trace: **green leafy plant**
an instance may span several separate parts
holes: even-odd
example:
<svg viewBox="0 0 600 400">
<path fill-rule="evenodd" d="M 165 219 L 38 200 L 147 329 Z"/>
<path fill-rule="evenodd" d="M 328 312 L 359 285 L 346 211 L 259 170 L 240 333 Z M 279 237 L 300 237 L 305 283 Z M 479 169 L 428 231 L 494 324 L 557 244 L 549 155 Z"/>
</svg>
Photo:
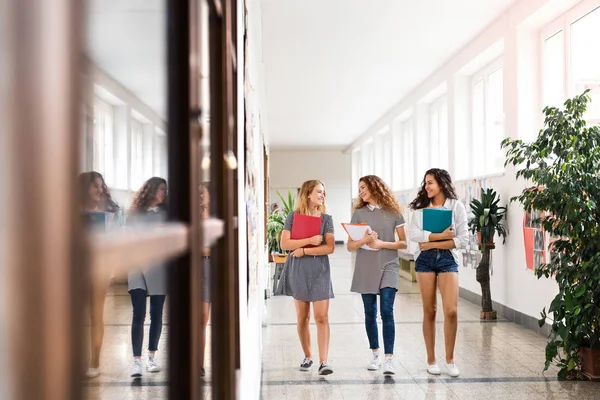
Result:
<svg viewBox="0 0 600 400">
<path fill-rule="evenodd" d="M 270 254 L 277 253 L 282 253 L 280 246 L 280 240 L 282 229 L 283 231 L 286 216 L 282 213 L 278 212 L 275 212 L 268 215 L 267 220 L 267 236 Z"/>
<path fill-rule="evenodd" d="M 503 243 L 505 243 L 505 239 L 508 233 L 508 231 L 502 220 L 506 220 L 506 207 L 499 206 L 500 199 L 495 190 L 490 188 L 485 190 L 481 189 L 481 200 L 473 199 L 470 205 L 473 217 L 469 222 L 469 227 L 472 233 L 481 233 L 481 249 L 483 250 L 486 244 L 493 243 L 494 234 L 496 233 L 503 238 Z"/>
<path fill-rule="evenodd" d="M 530 181 L 534 184 L 512 199 L 520 202 L 526 210 L 539 211 L 541 216 L 534 221 L 541 224 L 545 231 L 558 240 L 552 242 L 550 262 L 542 265 L 535 271 L 536 277 L 555 278 L 560 291 L 551 303 L 548 310 L 544 307 L 538 324 L 543 327 L 548 317 L 552 317 L 550 337 L 546 347 L 545 371 L 553 363 L 560 367 L 559 376 L 573 378 L 580 376 L 581 362 L 579 355 L 579 348 L 600 349 L 600 213 L 598 206 L 600 195 L 600 128 L 586 125 L 584 117 L 589 97 L 587 92 L 566 101 L 563 109 L 548 106 L 543 110 L 544 126 L 534 143 L 505 139 L 501 146 L 507 150 L 507 159 L 505 165 L 512 164 L 517 168 L 516 175 Z"/>
<path fill-rule="evenodd" d="M 267 218 L 267 239 L 269 247 L 269 253 L 285 254 L 286 252 L 281 249 L 280 245 L 281 235 L 287 215 L 294 210 L 295 202 L 295 198 L 292 194 L 291 190 L 288 190 L 287 199 L 284 198 L 278 190 L 277 194 L 282 202 L 283 211 L 270 213 Z"/>
<path fill-rule="evenodd" d="M 284 198 L 279 191 L 276 191 L 278 196 L 282 202 L 283 206 L 283 212 L 286 216 L 291 212 L 294 210 L 295 204 L 295 196 L 293 196 L 291 190 L 289 189 L 288 188 L 287 199 Z"/>
<path fill-rule="evenodd" d="M 493 242 L 495 232 L 505 241 L 508 231 L 503 221 L 506 220 L 506 207 L 499 206 L 500 199 L 495 190 L 490 188 L 485 190 L 481 189 L 481 200 L 473 199 L 470 205 L 473 217 L 468 222 L 471 232 L 480 234 L 480 248 L 483 254 L 482 258 L 476 270 L 476 279 L 480 284 L 482 292 L 482 313 L 493 313 L 490 283 L 490 259 L 491 251 L 495 246 Z M 487 314 L 482 314 L 482 318 L 487 318 Z M 495 319 L 495 312 L 492 317 Z"/>
</svg>

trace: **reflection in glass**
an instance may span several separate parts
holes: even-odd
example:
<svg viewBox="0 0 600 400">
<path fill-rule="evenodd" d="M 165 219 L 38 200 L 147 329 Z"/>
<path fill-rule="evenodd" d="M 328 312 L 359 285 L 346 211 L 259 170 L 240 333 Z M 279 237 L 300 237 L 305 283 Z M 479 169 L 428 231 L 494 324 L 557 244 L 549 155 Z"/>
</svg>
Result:
<svg viewBox="0 0 600 400">
<path fill-rule="evenodd" d="M 166 229 L 168 195 L 167 168 L 166 5 L 165 0 L 87 0 L 85 7 L 85 52 L 86 64 L 82 108 L 91 114 L 83 130 L 82 171 L 95 170 L 102 178 L 102 184 L 82 185 L 82 209 L 91 231 L 90 237 L 98 243 L 118 243 L 122 252 L 122 243 L 135 243 L 136 238 L 147 238 Z M 163 398 L 167 391 L 167 344 L 168 328 L 165 323 L 167 311 L 167 265 L 165 260 L 147 261 L 152 249 L 145 250 L 141 244 L 128 254 L 110 252 L 109 259 L 117 262 L 130 259 L 117 269 L 107 262 L 103 270 L 94 263 L 90 276 L 90 359 L 88 375 L 89 381 L 84 383 L 90 398 L 107 399 L 126 397 L 137 398 L 144 393 L 150 398 Z M 151 246 L 161 246 L 160 242 L 154 242 Z"/>
<path fill-rule="evenodd" d="M 79 174 L 79 199 L 84 222 L 87 227 L 96 231 L 105 232 L 114 228 L 114 216 L 119 213 L 119 208 L 113 199 L 102 175 L 94 171 Z M 93 270 L 91 276 L 89 313 L 90 319 L 90 350 L 91 354 L 88 369 L 86 374 L 88 378 L 97 378 L 100 373 L 100 358 L 104 336 L 104 307 L 111 276 L 110 272 L 106 270 Z"/>
</svg>

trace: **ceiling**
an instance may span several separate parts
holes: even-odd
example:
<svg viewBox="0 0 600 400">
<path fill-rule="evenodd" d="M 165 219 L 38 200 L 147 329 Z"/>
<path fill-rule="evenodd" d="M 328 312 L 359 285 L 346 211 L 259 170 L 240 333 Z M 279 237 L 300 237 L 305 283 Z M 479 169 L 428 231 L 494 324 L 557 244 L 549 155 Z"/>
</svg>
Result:
<svg viewBox="0 0 600 400">
<path fill-rule="evenodd" d="M 97 66 L 128 89 L 137 97 L 153 109 L 161 118 L 166 119 L 166 21 L 165 0 L 87 0 L 87 35 L 86 52 Z"/>
<path fill-rule="evenodd" d="M 371 0 L 262 0 L 262 45 L 270 148 L 280 148 L 296 146 L 343 147 L 352 143 L 383 115 L 500 15 L 516 0 Z"/>
</svg>

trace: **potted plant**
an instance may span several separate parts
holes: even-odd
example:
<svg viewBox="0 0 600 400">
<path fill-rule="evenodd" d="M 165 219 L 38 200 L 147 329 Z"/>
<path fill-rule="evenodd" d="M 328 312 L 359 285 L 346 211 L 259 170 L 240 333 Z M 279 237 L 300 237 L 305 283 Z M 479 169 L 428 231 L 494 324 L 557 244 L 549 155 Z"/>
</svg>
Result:
<svg viewBox="0 0 600 400">
<path fill-rule="evenodd" d="M 494 234 L 496 233 L 503 238 L 503 244 L 508 233 L 507 229 L 503 222 L 506 218 L 506 208 L 498 206 L 500 199 L 497 194 L 493 189 L 481 189 L 481 200 L 473 199 L 470 205 L 473 217 L 469 221 L 469 226 L 472 233 L 477 233 L 480 249 L 483 254 L 482 258 L 476 270 L 476 279 L 480 283 L 482 295 L 482 309 L 480 315 L 481 319 L 488 320 L 497 318 L 497 313 L 493 310 L 491 297 L 490 280 L 490 259 L 491 251 L 495 248 L 494 239 Z"/>
<path fill-rule="evenodd" d="M 287 252 L 282 250 L 280 246 L 281 234 L 288 214 L 294 210 L 295 199 L 290 190 L 288 188 L 287 199 L 284 198 L 278 190 L 277 193 L 283 205 L 281 211 L 272 212 L 267 218 L 267 238 L 269 246 L 269 252 L 273 257 L 273 261 L 277 263 L 285 263 L 287 256 Z"/>
<path fill-rule="evenodd" d="M 535 271 L 536 277 L 555 278 L 559 290 L 548 309 L 543 308 L 539 322 L 540 327 L 547 323 L 547 317 L 551 316 L 551 331 L 546 348 L 545 370 L 554 362 L 560 369 L 558 376 L 567 378 L 600 377 L 600 210 L 597 205 L 600 198 L 600 128 L 586 125 L 584 116 L 589 98 L 587 92 L 566 101 L 563 109 L 547 106 L 543 111 L 545 124 L 534 143 L 505 139 L 501 145 L 507 150 L 507 164 L 513 164 L 517 169 L 516 175 L 532 182 L 532 186 L 513 198 L 521 203 L 526 210 L 532 210 L 539 213 L 534 222 L 541 224 L 545 232 L 555 239 L 549 249 L 553 255 L 546 263 L 542 263 Z"/>
</svg>

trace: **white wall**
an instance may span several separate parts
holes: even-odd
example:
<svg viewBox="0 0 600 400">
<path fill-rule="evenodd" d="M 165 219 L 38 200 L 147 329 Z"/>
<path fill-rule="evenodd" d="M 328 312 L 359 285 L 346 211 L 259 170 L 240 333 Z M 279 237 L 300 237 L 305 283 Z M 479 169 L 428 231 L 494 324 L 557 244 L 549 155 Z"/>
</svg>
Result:
<svg viewBox="0 0 600 400">
<path fill-rule="evenodd" d="M 328 212 L 333 217 L 336 241 L 347 241 L 347 237 L 340 224 L 344 222 L 349 222 L 351 217 L 351 189 L 352 184 L 351 158 L 349 154 L 345 154 L 339 151 L 305 150 L 300 151 L 278 150 L 270 151 L 269 180 L 270 203 L 276 202 L 281 203 L 275 191 L 277 188 L 285 198 L 288 188 L 299 188 L 305 180 L 318 179 L 325 183 Z"/>
<path fill-rule="evenodd" d="M 394 107 L 386 113 L 354 143 L 347 149 L 348 153 L 360 146 L 387 126 L 392 126 L 395 118 L 410 109 L 418 109 L 424 99 L 436 88 L 446 84 L 449 104 L 449 126 L 450 170 L 452 174 L 457 157 L 469 157 L 468 150 L 461 153 L 454 151 L 454 136 L 458 130 L 464 129 L 467 125 L 459 109 L 469 105 L 464 100 L 464 76 L 475 71 L 498 56 L 502 57 L 503 70 L 504 110 L 504 125 L 505 137 L 528 140 L 535 136 L 540 127 L 542 107 L 540 99 L 540 62 L 541 48 L 540 29 L 570 8 L 580 3 L 598 4 L 598 0 L 522 0 L 514 5 L 443 66 Z M 543 307 L 547 307 L 557 292 L 557 285 L 553 280 L 543 279 L 538 280 L 526 266 L 522 224 L 523 218 L 523 208 L 517 203 L 512 203 L 508 210 L 508 227 L 510 233 L 504 246 L 500 242 L 493 254 L 493 274 L 491 286 L 493 300 L 529 316 L 538 317 Z M 497 190 L 504 203 L 522 191 L 528 183 L 515 180 L 515 169 L 508 167 L 501 176 L 490 177 L 491 187 Z M 480 287 L 475 278 L 475 269 L 460 268 L 460 286 L 475 293 L 481 294 Z M 415 172 L 417 179 L 416 184 L 420 183 L 424 171 L 417 168 Z M 417 154 L 417 158 L 429 159 L 427 154 Z M 415 132 L 422 132 L 418 120 Z M 413 197 L 416 190 L 406 191 Z"/>
<path fill-rule="evenodd" d="M 239 248 L 239 286 L 240 358 L 241 369 L 238 373 L 238 399 L 260 399 L 262 367 L 262 324 L 266 309 L 264 293 L 268 272 L 266 249 L 263 245 L 265 238 L 264 225 L 260 222 L 264 221 L 264 170 L 263 151 L 265 126 L 260 124 L 264 119 L 265 107 L 258 88 L 264 87 L 262 68 L 262 52 L 261 47 L 262 35 L 261 9 L 259 0 L 248 0 L 245 5 L 247 9 L 247 45 L 245 54 L 243 43 L 244 27 L 244 2 L 238 2 L 238 57 L 238 71 L 246 71 L 246 76 L 239 74 L 237 83 L 238 93 L 238 110 L 247 112 L 248 119 L 259 114 L 264 117 L 255 119 L 257 126 L 253 142 L 245 143 L 246 129 L 243 112 L 238 112 L 238 137 L 239 159 L 238 178 Z M 248 161 L 252 161 L 256 168 L 256 190 L 254 194 L 259 209 L 248 211 L 256 214 L 257 230 L 252 240 L 248 240 L 248 224 L 246 182 L 246 166 Z M 245 146 L 249 147 L 251 160 L 246 160 L 244 152 Z M 247 264 L 252 265 L 248 276 Z"/>
</svg>

